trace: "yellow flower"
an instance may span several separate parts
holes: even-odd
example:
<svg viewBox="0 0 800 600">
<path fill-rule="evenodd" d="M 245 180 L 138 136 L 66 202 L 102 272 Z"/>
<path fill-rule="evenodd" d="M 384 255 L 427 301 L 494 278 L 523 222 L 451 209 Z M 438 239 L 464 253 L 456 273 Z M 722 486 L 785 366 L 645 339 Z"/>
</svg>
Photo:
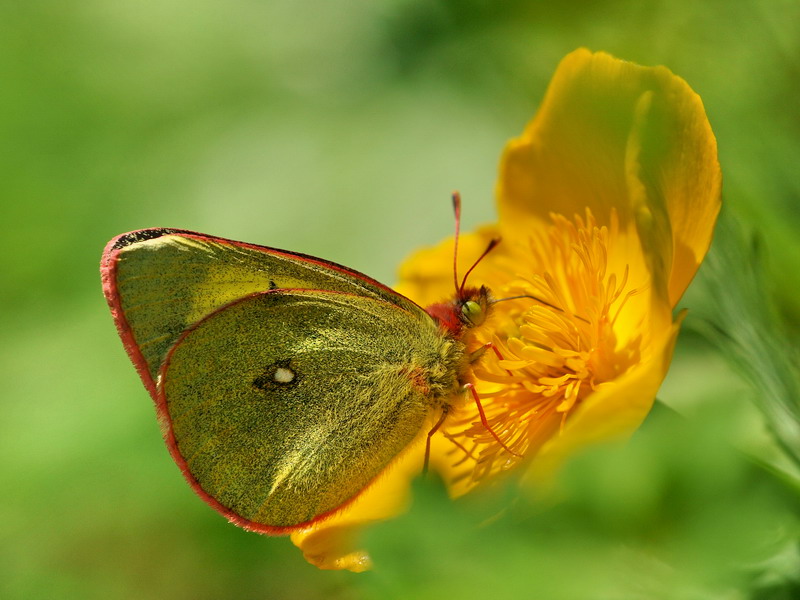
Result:
<svg viewBox="0 0 800 600">
<path fill-rule="evenodd" d="M 470 346 L 493 344 L 471 371 L 492 431 L 481 424 L 475 403 L 467 400 L 433 439 L 430 464 L 446 478 L 453 496 L 462 494 L 510 467 L 521 466 L 526 476 L 541 481 L 570 454 L 590 443 L 625 436 L 638 427 L 650 409 L 669 364 L 681 318 L 673 319 L 673 310 L 708 250 L 720 204 L 721 177 L 714 138 L 699 97 L 681 80 L 664 67 L 647 68 L 581 49 L 562 59 L 538 113 L 519 138 L 510 141 L 502 157 L 497 192 L 499 223 L 460 238 L 459 269 L 462 274 L 495 236 L 503 240 L 471 273 L 469 285 L 487 285 L 496 299 L 512 298 L 493 305 L 490 319 L 470 333 Z M 358 526 L 398 513 L 405 504 L 409 480 L 420 471 L 420 440 L 391 465 L 384 476 L 341 513 L 291 537 L 311 562 L 325 568 L 365 570 L 370 560 L 354 541 Z M 398 290 L 424 306 L 452 297 L 452 238 L 433 248 L 417 252 L 403 266 Z"/>
</svg>

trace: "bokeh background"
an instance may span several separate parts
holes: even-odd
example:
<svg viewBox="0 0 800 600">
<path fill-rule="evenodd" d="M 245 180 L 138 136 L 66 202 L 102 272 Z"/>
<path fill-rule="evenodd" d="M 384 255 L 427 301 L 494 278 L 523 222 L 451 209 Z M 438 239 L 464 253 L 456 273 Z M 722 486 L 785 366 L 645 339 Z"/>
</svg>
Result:
<svg viewBox="0 0 800 600">
<path fill-rule="evenodd" d="M 420 481 L 410 513 L 365 534 L 378 568 L 363 575 L 317 571 L 286 540 L 245 533 L 216 515 L 190 492 L 163 445 L 151 403 L 119 342 L 101 292 L 97 266 L 104 244 L 117 233 L 149 226 L 173 226 L 319 255 L 391 282 L 404 255 L 451 234 L 450 190 L 463 192 L 465 230 L 494 219 L 493 188 L 501 147 L 532 117 L 558 60 L 580 45 L 648 65 L 665 64 L 701 94 L 719 143 L 727 211 L 760 239 L 763 298 L 778 313 L 778 331 L 792 340 L 800 328 L 800 210 L 800 4 L 796 0 L 610 1 L 440 0 L 203 0 L 112 0 L 0 2 L 0 377 L 0 598 L 445 598 L 728 598 L 798 598 L 797 490 L 766 473 L 752 456 L 770 452 L 765 426 L 752 401 L 759 394 L 701 335 L 701 316 L 716 299 L 699 285 L 683 301 L 692 309 L 657 410 L 629 444 L 579 456 L 565 471 L 563 499 L 543 501 L 504 489 L 452 505 L 436 481 Z"/>
</svg>

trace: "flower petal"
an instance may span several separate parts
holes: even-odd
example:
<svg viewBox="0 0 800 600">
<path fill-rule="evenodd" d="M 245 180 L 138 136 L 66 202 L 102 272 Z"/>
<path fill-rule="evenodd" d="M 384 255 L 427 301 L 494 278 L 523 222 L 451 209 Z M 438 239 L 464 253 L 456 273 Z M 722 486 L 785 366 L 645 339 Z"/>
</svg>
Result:
<svg viewBox="0 0 800 600">
<path fill-rule="evenodd" d="M 664 327 L 663 319 L 668 317 L 669 312 L 663 309 L 657 312 L 653 330 L 656 334 L 649 347 L 648 355 L 626 373 L 615 380 L 599 385 L 595 391 L 584 399 L 567 421 L 560 433 L 556 433 L 541 449 L 531 462 L 525 477 L 530 483 L 547 485 L 565 460 L 588 445 L 624 438 L 633 433 L 641 424 L 651 409 L 657 393 L 669 367 L 683 315 L 671 326 Z"/>
<path fill-rule="evenodd" d="M 420 473 L 423 460 L 425 435 L 421 435 L 397 458 L 387 468 L 373 483 L 345 508 L 320 522 L 291 534 L 291 540 L 303 553 L 307 561 L 322 569 L 349 570 L 355 572 L 361 572 L 371 569 L 372 563 L 368 553 L 359 547 L 359 534 L 361 529 L 370 522 L 390 518 L 404 511 L 408 504 L 411 479 Z"/>
<path fill-rule="evenodd" d="M 716 152 L 716 143 L 700 99 L 684 81 L 663 67 L 646 68 L 581 48 L 565 57 L 557 69 L 541 107 L 521 137 L 509 142 L 501 162 L 497 199 L 504 236 L 526 228 L 521 223 L 546 220 L 549 213 L 556 212 L 569 217 L 583 214 L 588 206 L 600 224 L 608 224 L 612 209 L 618 210 L 623 231 L 634 223 L 647 243 L 651 269 L 673 305 L 678 301 L 707 250 L 720 204 L 721 177 Z"/>
</svg>

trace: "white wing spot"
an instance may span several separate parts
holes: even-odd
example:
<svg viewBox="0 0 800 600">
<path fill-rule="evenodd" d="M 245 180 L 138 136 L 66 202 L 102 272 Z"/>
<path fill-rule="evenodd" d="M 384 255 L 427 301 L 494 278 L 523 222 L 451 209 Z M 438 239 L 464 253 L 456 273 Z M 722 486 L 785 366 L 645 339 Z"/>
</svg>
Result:
<svg viewBox="0 0 800 600">
<path fill-rule="evenodd" d="M 278 367 L 275 371 L 273 375 L 273 380 L 278 383 L 288 383 L 292 382 L 295 378 L 295 373 L 291 369 L 284 367 Z"/>
</svg>

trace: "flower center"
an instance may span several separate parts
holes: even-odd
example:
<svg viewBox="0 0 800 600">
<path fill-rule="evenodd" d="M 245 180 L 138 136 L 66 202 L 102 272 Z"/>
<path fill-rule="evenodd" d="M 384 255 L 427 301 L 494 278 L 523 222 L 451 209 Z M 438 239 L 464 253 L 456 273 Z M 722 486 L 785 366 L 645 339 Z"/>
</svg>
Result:
<svg viewBox="0 0 800 600">
<path fill-rule="evenodd" d="M 610 227 L 598 226 L 589 210 L 585 216 L 570 220 L 560 215 L 551 215 L 553 224 L 528 240 L 528 245 L 508 253 L 499 261 L 495 273 L 504 282 L 491 288 L 497 296 L 515 298 L 495 304 L 491 322 L 475 331 L 475 338 L 483 343 L 491 342 L 496 352 L 487 352 L 473 367 L 475 382 L 489 425 L 506 447 L 519 455 L 532 455 L 549 438 L 561 429 L 577 405 L 599 385 L 616 378 L 638 360 L 638 345 L 618 347 L 615 323 L 630 297 L 642 290 L 630 286 L 628 264 L 614 270 L 609 267 L 609 248 L 619 234 L 617 215 L 612 213 Z M 472 478 L 477 480 L 513 465 L 517 459 L 505 449 L 475 416 L 478 408 L 468 406 L 463 417 L 450 425 L 446 434 L 457 446 L 467 451 L 477 462 Z"/>
</svg>

